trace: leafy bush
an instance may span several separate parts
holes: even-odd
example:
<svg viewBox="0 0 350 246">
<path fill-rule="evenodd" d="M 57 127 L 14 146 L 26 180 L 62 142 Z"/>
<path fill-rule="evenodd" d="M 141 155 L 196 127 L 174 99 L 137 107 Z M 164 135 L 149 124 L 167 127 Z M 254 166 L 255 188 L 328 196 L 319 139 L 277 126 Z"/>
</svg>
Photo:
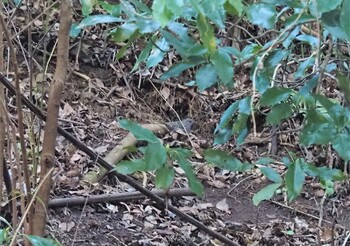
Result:
<svg viewBox="0 0 350 246">
<path fill-rule="evenodd" d="M 116 22 L 120 24 L 109 31 L 110 40 L 126 43 L 118 52 L 117 59 L 121 58 L 131 43 L 138 39 L 143 39 L 147 42 L 133 68 L 134 72 L 143 62 L 149 68 L 155 67 L 162 62 L 167 52 L 174 50 L 181 59 L 162 74 L 161 79 L 167 79 L 178 76 L 192 67 L 195 71 L 194 81 L 188 81 L 189 85 L 195 84 L 201 91 L 217 85 L 233 89 L 235 67 L 251 63 L 252 95 L 232 103 L 223 114 L 215 131 L 214 144 L 224 144 L 235 134 L 238 145 L 242 144 L 250 131 L 256 132 L 255 125 L 249 130 L 248 123 L 251 117 L 254 124 L 254 113 L 262 108 L 269 109 L 265 119 L 268 125 L 276 126 L 297 114 L 303 115 L 300 143 L 305 146 L 318 145 L 330 145 L 345 162 L 350 161 L 350 153 L 347 146 L 350 139 L 349 130 L 350 112 L 348 107 L 344 107 L 339 100 L 322 95 L 320 88 L 325 75 L 336 80 L 345 97 L 347 103 L 350 98 L 350 82 L 345 74 L 349 72 L 348 58 L 330 61 L 333 42 L 346 42 L 350 40 L 350 26 L 347 21 L 350 10 L 350 2 L 345 0 L 327 1 L 269 0 L 245 5 L 241 0 L 202 1 L 192 0 L 173 1 L 153 0 L 151 8 L 138 0 L 129 0 L 113 5 L 103 1 L 83 1 L 83 20 L 72 28 L 72 35 L 77 36 L 81 29 L 95 24 Z M 189 155 L 189 151 L 182 149 L 167 149 L 153 136 L 129 122 L 124 121 L 120 123 L 139 138 L 148 142 L 144 160 L 140 161 L 125 162 L 117 167 L 118 171 L 128 173 L 138 170 L 158 170 L 156 181 L 160 187 L 168 187 L 174 176 L 174 172 L 167 164 L 168 158 L 177 160 L 185 171 L 192 187 L 198 195 L 202 192 L 202 187 L 196 179 L 186 159 Z M 271 198 L 275 191 L 282 186 L 286 188 L 290 201 L 301 193 L 306 176 L 318 177 L 328 192 L 332 191 L 332 181 L 344 179 L 341 171 L 324 167 L 319 167 L 291 154 L 293 158 L 282 162 L 289 168 L 283 178 L 275 170 L 267 166 L 268 162 L 263 158 L 255 164 L 269 180 L 273 182 L 255 195 L 254 203 Z M 271 30 L 275 34 L 271 40 L 262 40 L 246 45 L 242 51 L 230 46 L 223 45 L 217 36 L 218 30 L 225 30 L 225 24 L 232 16 L 236 16 L 255 25 L 255 29 Z M 223 168 L 235 171 L 243 171 L 253 167 L 246 163 L 242 163 L 225 152 L 217 150 L 207 150 L 205 154 L 206 160 Z M 295 82 L 291 87 L 277 80 L 280 70 L 288 68 L 289 76 L 294 78 Z M 103 14 L 93 15 L 93 10 L 98 7 L 103 8 Z"/>
</svg>

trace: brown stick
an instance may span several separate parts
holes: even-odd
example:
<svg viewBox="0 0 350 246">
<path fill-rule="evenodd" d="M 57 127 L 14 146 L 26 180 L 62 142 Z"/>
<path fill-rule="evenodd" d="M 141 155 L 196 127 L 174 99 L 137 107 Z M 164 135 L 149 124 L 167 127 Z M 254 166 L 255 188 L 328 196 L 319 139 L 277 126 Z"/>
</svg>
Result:
<svg viewBox="0 0 350 246">
<path fill-rule="evenodd" d="M 60 7 L 60 25 L 58 38 L 57 55 L 57 61 L 55 73 L 50 89 L 48 104 L 48 112 L 47 119 L 44 130 L 43 149 L 40 164 L 41 169 L 40 178 L 43 184 L 39 190 L 36 204 L 35 205 L 35 214 L 33 222 L 34 227 L 33 232 L 34 235 L 43 236 L 44 234 L 46 219 L 46 212 L 48 205 L 50 191 L 52 183 L 52 175 L 47 175 L 54 165 L 54 154 L 56 141 L 59 109 L 64 82 L 67 74 L 68 62 L 69 34 L 72 16 L 71 15 L 71 0 L 62 0 Z M 45 176 L 49 178 L 44 179 Z"/>
<path fill-rule="evenodd" d="M 109 194 L 97 195 L 93 195 L 86 197 L 78 197 L 62 198 L 54 199 L 50 200 L 49 205 L 50 208 L 77 206 L 88 204 L 100 203 L 113 202 L 126 202 L 134 200 L 138 200 L 148 198 L 140 192 L 126 192 L 124 193 Z M 172 189 L 167 192 L 163 190 L 152 190 L 153 193 L 163 198 L 166 196 L 169 197 L 195 196 L 196 194 L 187 188 L 175 188 L 177 189 Z"/>
</svg>

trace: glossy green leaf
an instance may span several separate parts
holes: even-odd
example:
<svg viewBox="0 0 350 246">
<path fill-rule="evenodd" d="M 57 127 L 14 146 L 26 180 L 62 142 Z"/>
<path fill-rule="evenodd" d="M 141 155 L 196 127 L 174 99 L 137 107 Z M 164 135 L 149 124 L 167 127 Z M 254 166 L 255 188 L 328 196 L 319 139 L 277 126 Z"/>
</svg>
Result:
<svg viewBox="0 0 350 246">
<path fill-rule="evenodd" d="M 231 138 L 233 134 L 232 127 L 228 126 L 224 126 L 226 127 L 220 128 L 217 132 L 216 130 L 214 141 L 214 145 L 218 145 L 227 143 Z"/>
<path fill-rule="evenodd" d="M 247 128 L 247 123 L 249 115 L 240 113 L 235 120 L 233 125 L 232 128 L 234 134 L 239 134 L 243 129 Z"/>
<path fill-rule="evenodd" d="M 191 63 L 181 63 L 181 62 L 174 65 L 160 77 L 161 80 L 165 80 L 170 78 L 179 76 L 182 72 L 190 68 L 195 66 L 197 64 Z"/>
<path fill-rule="evenodd" d="M 214 34 L 214 30 L 212 26 L 209 22 L 205 15 L 199 14 L 197 18 L 197 24 L 200 35 L 200 38 L 205 48 L 206 46 L 207 50 L 208 48 L 209 54 L 214 54 L 216 50 L 216 39 Z"/>
<path fill-rule="evenodd" d="M 334 137 L 336 133 L 336 131 L 332 125 L 331 127 L 329 123 L 312 123 L 314 124 L 309 124 L 304 127 L 301 132 L 300 141 L 301 144 L 305 146 L 309 146 L 312 144 L 327 144 L 331 142 Z"/>
<path fill-rule="evenodd" d="M 130 38 L 137 30 L 138 28 L 136 24 L 132 23 L 126 23 L 118 27 L 114 30 L 111 33 L 112 40 L 116 42 L 123 42 Z"/>
<path fill-rule="evenodd" d="M 140 63 L 145 61 L 148 57 L 154 44 L 154 37 L 150 37 L 152 38 L 147 42 L 147 44 L 141 52 L 135 63 L 131 72 L 131 73 L 133 72 L 139 67 Z"/>
<path fill-rule="evenodd" d="M 261 201 L 266 200 L 270 200 L 273 196 L 278 188 L 283 184 L 279 183 L 274 183 L 276 184 L 272 184 L 268 185 L 262 189 L 253 196 L 253 203 L 255 206 L 259 205 Z"/>
<path fill-rule="evenodd" d="M 330 112 L 331 108 L 337 104 L 335 101 L 322 95 L 318 94 L 313 94 L 312 96 L 325 108 L 327 112 Z"/>
<path fill-rule="evenodd" d="M 292 89 L 281 87 L 274 87 L 267 89 L 262 95 L 260 100 L 260 104 L 263 106 L 272 106 L 277 104 L 285 100 L 290 96 L 293 91 Z"/>
<path fill-rule="evenodd" d="M 138 124 L 128 120 L 124 119 L 123 119 L 118 120 L 118 121 L 121 127 L 131 132 L 137 140 L 141 140 L 146 141 L 152 143 L 160 143 L 159 139 L 149 130 L 142 127 Z"/>
<path fill-rule="evenodd" d="M 275 183 L 282 183 L 283 181 L 282 177 L 280 175 L 275 169 L 268 167 L 261 167 L 260 170 L 266 177 L 266 178 Z"/>
<path fill-rule="evenodd" d="M 305 173 L 310 176 L 314 177 L 318 177 L 319 175 L 319 171 L 318 167 L 317 167 L 312 163 L 308 163 L 304 161 L 302 163 L 302 167 Z"/>
<path fill-rule="evenodd" d="M 167 156 L 167 153 L 165 147 L 161 144 L 159 140 L 158 141 L 157 143 L 149 143 L 146 148 L 145 155 L 145 159 L 146 169 L 149 171 L 157 170 L 158 169 L 165 164 Z"/>
<path fill-rule="evenodd" d="M 122 22 L 126 21 L 121 18 L 115 17 L 111 15 L 91 15 L 82 20 L 78 26 L 80 28 L 84 28 L 86 27 L 104 23 L 109 23 Z"/>
<path fill-rule="evenodd" d="M 276 49 L 270 53 L 269 54 L 266 58 L 264 62 L 264 66 L 267 67 L 273 67 L 273 69 L 279 64 L 280 64 L 283 59 L 287 57 L 290 53 L 290 51 L 286 50 Z"/>
<path fill-rule="evenodd" d="M 33 245 L 34 246 L 60 246 L 62 245 L 58 242 L 54 240 L 50 239 L 43 238 L 38 236 L 30 235 L 28 235 L 26 236 Z"/>
<path fill-rule="evenodd" d="M 203 0 L 202 2 L 201 0 L 202 7 L 203 5 L 204 15 L 210 20 L 218 27 L 221 29 L 224 29 L 225 27 L 225 23 L 224 25 L 225 19 L 225 13 L 224 4 L 226 0 L 218 0 L 214 1 L 210 0 Z"/>
<path fill-rule="evenodd" d="M 299 26 L 296 26 L 292 32 L 288 33 L 288 35 L 283 42 L 283 44 L 282 42 L 284 48 L 288 49 L 295 39 L 296 36 L 299 35 L 301 28 L 300 24 Z"/>
<path fill-rule="evenodd" d="M 6 230 L 5 229 L 1 229 L 0 227 L 0 245 L 4 245 L 4 243 L 6 239 Z"/>
<path fill-rule="evenodd" d="M 325 166 L 321 167 L 319 167 L 318 170 L 319 173 L 318 176 L 321 180 L 327 180 L 342 181 L 345 179 L 345 175 L 344 174 L 341 170 L 337 169 L 331 169 Z"/>
<path fill-rule="evenodd" d="M 276 19 L 277 13 L 275 6 L 268 4 L 263 3 L 259 3 L 257 4 L 251 4 L 247 7 L 246 11 L 248 19 L 252 22 L 252 23 L 267 29 L 271 29 L 274 28 Z"/>
<path fill-rule="evenodd" d="M 248 135 L 249 131 L 247 127 L 246 127 L 242 129 L 241 129 L 237 136 L 236 141 L 237 139 L 237 145 L 240 145 L 244 143 L 244 141 Z"/>
<path fill-rule="evenodd" d="M 121 9 L 119 4 L 111 4 L 105 1 L 99 1 L 100 6 L 111 15 L 118 17 L 121 15 Z"/>
<path fill-rule="evenodd" d="M 227 53 L 220 49 L 218 49 L 210 58 L 210 60 L 214 66 L 218 75 L 220 79 L 226 87 L 231 88 L 233 88 L 233 76 L 234 72 L 232 60 L 230 56 Z"/>
<path fill-rule="evenodd" d="M 325 0 L 319 0 L 315 1 L 311 1 L 310 4 L 310 13 L 316 17 L 321 17 L 322 14 L 326 12 L 329 12 L 336 9 L 342 1 L 343 0 L 335 0 L 331 1 Z"/>
<path fill-rule="evenodd" d="M 305 61 L 301 62 L 297 70 L 294 75 L 295 78 L 301 78 L 305 77 L 305 73 L 307 69 L 315 64 L 315 57 L 312 56 L 312 57 L 307 58 Z"/>
<path fill-rule="evenodd" d="M 135 31 L 127 41 L 127 42 L 123 47 L 119 49 L 115 57 L 116 60 L 118 60 L 122 58 L 126 52 L 127 50 L 130 46 L 135 40 L 139 35 L 139 32 L 137 31 Z"/>
<path fill-rule="evenodd" d="M 272 125 L 278 125 L 282 120 L 287 118 L 291 116 L 293 112 L 292 105 L 289 103 L 279 103 L 281 104 L 277 104 L 272 107 L 270 112 L 267 115 L 266 119 L 267 123 L 271 124 Z"/>
<path fill-rule="evenodd" d="M 135 22 L 138 28 L 140 33 L 144 34 L 149 33 L 153 34 L 154 32 L 158 31 L 160 27 L 160 23 L 157 21 L 152 19 L 142 18 L 144 17 L 140 17 L 136 19 L 136 22 Z"/>
<path fill-rule="evenodd" d="M 69 32 L 70 37 L 74 38 L 78 37 L 81 32 L 82 28 L 81 29 L 77 23 L 73 23 L 71 26 L 70 33 Z"/>
<path fill-rule="evenodd" d="M 256 162 L 256 164 L 261 165 L 266 165 L 272 163 L 276 162 L 275 161 L 275 160 L 269 157 L 261 157 L 263 158 L 259 158 Z"/>
<path fill-rule="evenodd" d="M 342 14 L 340 8 L 335 9 L 335 10 L 328 12 L 322 14 L 321 20 L 325 27 L 328 32 L 332 34 L 334 38 L 348 40 L 350 39 L 345 31 L 342 27 L 340 20 Z M 346 17 L 347 13 L 346 12 L 344 16 L 346 22 Z"/>
<path fill-rule="evenodd" d="M 305 174 L 302 168 L 302 164 L 303 160 L 299 159 L 297 159 L 290 165 L 286 173 L 285 178 L 286 185 L 289 202 L 293 200 L 301 194 L 305 179 Z"/>
<path fill-rule="evenodd" d="M 347 162 L 348 161 L 350 160 L 350 151 L 349 147 L 350 139 L 350 133 L 347 131 L 334 136 L 333 135 L 332 143 L 332 147 L 336 150 L 343 160 Z"/>
<path fill-rule="evenodd" d="M 338 72 L 336 74 L 338 84 L 341 90 L 344 94 L 345 98 L 348 103 L 350 103 L 350 81 L 347 76 L 344 75 Z"/>
<path fill-rule="evenodd" d="M 217 83 L 217 73 L 215 68 L 212 64 L 208 64 L 200 67 L 196 73 L 196 83 L 199 89 L 202 91 L 209 88 Z"/>
<path fill-rule="evenodd" d="M 317 86 L 319 78 L 319 75 L 315 75 L 300 88 L 299 93 L 302 97 L 306 96 L 308 93 L 312 92 L 315 87 Z"/>
<path fill-rule="evenodd" d="M 350 26 L 349 21 L 350 5 L 350 1 L 348 0 L 344 0 L 341 9 L 340 20 L 340 24 L 342 29 L 347 36 L 347 40 L 350 41 Z M 341 0 L 337 0 L 339 1 Z"/>
<path fill-rule="evenodd" d="M 252 111 L 251 106 L 251 96 L 248 96 L 239 101 L 239 112 L 247 115 L 250 115 Z"/>
<path fill-rule="evenodd" d="M 153 0 L 152 2 L 153 17 L 160 22 L 161 26 L 161 27 L 165 27 L 168 23 L 173 17 L 173 13 L 172 12 L 168 7 L 168 1 L 166 0 Z"/>
<path fill-rule="evenodd" d="M 85 17 L 91 14 L 93 10 L 94 6 L 99 2 L 96 0 L 80 0 L 82 7 L 82 13 L 84 17 Z"/>
<path fill-rule="evenodd" d="M 227 0 L 225 4 L 225 8 L 230 14 L 238 16 L 241 16 L 244 10 L 244 6 L 241 0 Z"/>
<path fill-rule="evenodd" d="M 241 171 L 242 169 L 242 164 L 239 160 L 228 153 L 224 151 L 212 149 L 209 149 L 204 151 L 204 156 L 207 162 L 211 163 L 216 166 L 223 169 L 231 171 Z"/>
<path fill-rule="evenodd" d="M 143 159 L 135 159 L 135 160 L 127 161 L 122 161 L 117 164 L 114 169 L 115 170 L 119 173 L 126 175 L 131 174 L 138 171 L 146 171 L 146 165 Z"/>
<path fill-rule="evenodd" d="M 318 47 L 319 39 L 311 35 L 301 34 L 296 37 L 296 40 L 298 40 L 306 43 L 310 45 L 314 48 Z"/>
<path fill-rule="evenodd" d="M 191 165 L 187 160 L 187 159 L 190 155 L 191 152 L 187 150 L 180 148 L 172 148 L 170 152 L 171 159 L 177 160 L 180 167 L 185 173 L 186 176 L 188 180 L 190 189 L 199 196 L 202 196 L 204 192 L 204 188 L 203 186 L 196 176 Z"/>
<path fill-rule="evenodd" d="M 147 60 L 146 64 L 148 68 L 152 68 L 159 64 L 163 59 L 166 51 L 167 53 L 169 50 L 169 46 L 165 39 L 163 38 L 161 38 L 161 39 L 157 41 Z"/>
<path fill-rule="evenodd" d="M 175 172 L 174 168 L 164 165 L 158 169 L 156 173 L 155 181 L 156 187 L 163 189 L 166 189 L 170 187 L 174 180 L 175 176 Z"/>
<path fill-rule="evenodd" d="M 237 111 L 240 101 L 240 99 L 232 104 L 225 110 L 220 119 L 219 123 L 216 128 L 214 132 L 215 133 L 216 133 L 222 128 L 226 127 L 228 123 L 233 117 L 234 115 Z"/>
</svg>

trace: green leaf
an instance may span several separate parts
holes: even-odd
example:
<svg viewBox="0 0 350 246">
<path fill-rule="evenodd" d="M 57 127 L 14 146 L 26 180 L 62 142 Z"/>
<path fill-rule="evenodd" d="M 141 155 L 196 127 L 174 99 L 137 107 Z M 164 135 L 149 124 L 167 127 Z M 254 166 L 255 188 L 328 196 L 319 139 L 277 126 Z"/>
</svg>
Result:
<svg viewBox="0 0 350 246">
<path fill-rule="evenodd" d="M 315 1 L 311 1 L 310 4 L 310 13 L 316 17 L 320 18 L 323 13 L 328 12 L 329 12 L 336 9 L 342 1 L 343 0 L 335 0 L 331 1 L 325 0 L 319 0 Z"/>
<path fill-rule="evenodd" d="M 70 37 L 74 38 L 78 37 L 82 29 L 82 27 L 81 29 L 77 23 L 73 23 L 71 26 L 70 33 L 69 32 Z"/>
<path fill-rule="evenodd" d="M 158 188 L 166 189 L 170 187 L 174 180 L 175 176 L 175 170 L 172 168 L 165 165 L 164 165 L 158 169 L 156 175 L 155 179 L 155 183 Z"/>
<path fill-rule="evenodd" d="M 325 166 L 317 168 L 319 173 L 318 176 L 321 180 L 327 181 L 326 180 L 342 181 L 345 179 L 345 175 L 344 174 L 341 170 L 337 169 L 331 169 Z"/>
<path fill-rule="evenodd" d="M 349 41 L 350 39 L 343 28 L 342 27 L 342 23 L 341 25 L 340 20 L 342 13 L 340 7 L 336 9 L 322 14 L 321 20 L 322 22 L 325 26 L 326 30 L 334 36 L 334 38 L 342 39 L 347 40 Z M 343 17 L 344 18 L 346 23 L 346 14 L 348 13 L 345 13 L 342 18 L 342 22 L 344 21 Z"/>
<path fill-rule="evenodd" d="M 84 17 L 85 17 L 91 14 L 93 10 L 94 6 L 99 2 L 96 0 L 80 0 L 80 1 L 82 5 L 82 13 Z"/>
<path fill-rule="evenodd" d="M 160 63 L 163 59 L 165 52 L 169 51 L 169 46 L 165 39 L 163 38 L 162 38 L 156 42 L 156 45 L 151 52 L 151 53 L 148 58 L 146 64 L 148 68 L 150 68 L 154 67 Z"/>
<path fill-rule="evenodd" d="M 291 116 L 293 112 L 292 107 L 293 106 L 289 103 L 279 103 L 281 104 L 274 105 L 271 109 L 271 110 L 267 115 L 266 119 L 267 123 L 271 124 L 272 125 L 277 125 L 282 121 L 280 120 L 285 119 Z"/>
<path fill-rule="evenodd" d="M 118 60 L 122 58 L 127 50 L 134 41 L 139 35 L 139 32 L 137 31 L 136 30 L 128 40 L 127 42 L 123 47 L 119 49 L 115 57 L 116 60 Z"/>
<path fill-rule="evenodd" d="M 296 37 L 296 40 L 298 40 L 306 43 L 312 46 L 312 48 L 314 48 L 318 46 L 319 40 L 319 39 L 311 35 L 301 34 Z"/>
<path fill-rule="evenodd" d="M 198 70 L 196 74 L 196 83 L 198 87 L 201 91 L 203 91 L 208 88 L 209 88 L 215 84 L 217 83 L 217 73 L 215 67 L 211 64 L 206 64 L 208 65 L 204 65 L 200 68 Z"/>
<path fill-rule="evenodd" d="M 121 9 L 119 4 L 111 4 L 105 1 L 100 1 L 99 3 L 103 9 L 109 13 L 111 15 L 118 17 L 121 15 Z"/>
<path fill-rule="evenodd" d="M 285 177 L 286 181 L 286 185 L 289 201 L 291 201 L 298 197 L 302 191 L 305 179 L 305 174 L 302 168 L 302 163 L 305 162 L 301 159 L 297 159 L 290 165 L 286 173 Z"/>
<path fill-rule="evenodd" d="M 335 136 L 333 136 L 332 142 L 332 146 L 338 153 L 344 161 L 348 162 L 350 159 L 350 149 L 349 151 L 350 136 L 347 130 L 345 134 L 345 132 L 339 134 Z"/>
<path fill-rule="evenodd" d="M 336 133 L 336 132 L 335 128 L 328 123 L 314 123 L 312 124 L 308 124 L 302 129 L 300 139 L 300 143 L 305 146 L 309 146 L 312 144 L 327 144 L 331 142 L 334 137 Z"/>
<path fill-rule="evenodd" d="M 6 230 L 4 229 L 0 229 L 0 245 L 6 245 L 4 243 L 6 239 Z"/>
<path fill-rule="evenodd" d="M 203 0 L 201 3 L 203 7 L 204 13 L 204 15 L 208 18 L 217 26 L 221 29 L 224 29 L 225 27 L 225 23 L 224 25 L 225 19 L 225 13 L 224 4 L 226 0 L 218 0 L 214 1 L 210 0 Z"/>
<path fill-rule="evenodd" d="M 181 63 L 181 62 L 174 65 L 160 77 L 161 80 L 165 80 L 171 78 L 171 77 L 175 77 L 179 76 L 182 72 L 190 68 L 196 66 L 194 65 L 198 65 L 194 63 Z"/>
<path fill-rule="evenodd" d="M 277 104 L 285 100 L 292 94 L 293 90 L 289 89 L 290 88 L 278 87 L 274 87 L 267 89 L 262 95 L 260 100 L 260 104 L 263 106 L 272 106 Z"/>
<path fill-rule="evenodd" d="M 318 177 L 319 175 L 319 171 L 318 167 L 317 167 L 312 163 L 307 163 L 303 161 L 302 163 L 302 167 L 305 173 L 310 176 L 314 177 Z"/>
<path fill-rule="evenodd" d="M 158 143 L 149 143 L 146 148 L 145 157 L 145 162 L 147 171 L 152 171 L 156 170 L 166 163 L 167 154 L 166 149 L 160 142 L 159 140 Z"/>
<path fill-rule="evenodd" d="M 237 145 L 240 145 L 244 143 L 244 141 L 248 135 L 249 131 L 247 127 L 246 127 L 242 129 L 241 129 L 237 136 Z"/>
<path fill-rule="evenodd" d="M 144 18 L 142 17 L 138 17 L 135 22 L 139 29 L 140 33 L 144 34 L 148 33 L 152 34 L 157 31 L 160 27 L 160 23 L 158 21 L 151 19 Z"/>
<path fill-rule="evenodd" d="M 31 235 L 27 235 L 27 237 L 31 243 L 35 246 L 60 246 L 62 245 L 58 242 L 54 240 L 50 239 L 43 238 L 38 236 Z"/>
<path fill-rule="evenodd" d="M 219 49 L 211 56 L 210 60 L 214 66 L 219 77 L 226 87 L 231 88 L 233 88 L 233 76 L 234 72 L 232 60 L 230 56 L 227 53 L 220 49 Z"/>
<path fill-rule="evenodd" d="M 268 4 L 263 3 L 259 3 L 257 4 L 251 4 L 247 7 L 246 11 L 248 19 L 252 22 L 252 23 L 267 29 L 274 29 L 277 13 L 275 6 Z"/>
<path fill-rule="evenodd" d="M 148 141 L 146 142 L 155 143 L 160 143 L 159 139 L 149 130 L 142 127 L 138 124 L 128 120 L 124 119 L 121 119 L 117 121 L 119 122 L 119 123 L 122 128 L 127 130 L 131 132 L 137 140 Z"/>
<path fill-rule="evenodd" d="M 214 132 L 215 133 L 216 133 L 222 128 L 226 127 L 228 122 L 232 119 L 238 108 L 240 100 L 238 100 L 232 104 L 225 110 L 220 119 L 219 123 L 216 128 Z"/>
<path fill-rule="evenodd" d="M 107 23 L 123 22 L 126 21 L 121 18 L 115 17 L 111 15 L 91 15 L 82 20 L 78 26 L 80 28 L 84 28 L 89 26 L 93 26 L 98 24 Z"/>
<path fill-rule="evenodd" d="M 171 10 L 169 9 L 168 8 L 168 1 L 164 0 L 153 0 L 152 8 L 153 12 L 153 17 L 160 22 L 161 26 L 161 27 L 165 27 L 168 23 L 173 17 L 173 14 Z"/>
<path fill-rule="evenodd" d="M 256 161 L 256 164 L 261 165 L 266 165 L 272 163 L 276 162 L 275 161 L 275 160 L 269 157 L 263 157 L 259 159 Z"/>
<path fill-rule="evenodd" d="M 187 150 L 180 148 L 172 148 L 169 153 L 170 155 L 172 160 L 177 160 L 179 165 L 182 170 L 184 170 L 186 176 L 188 180 L 190 189 L 199 196 L 202 196 L 204 192 L 204 188 L 203 186 L 196 176 L 191 165 L 187 160 L 187 159 L 190 155 L 191 152 Z"/>
<path fill-rule="evenodd" d="M 275 183 L 282 183 L 283 181 L 283 180 L 280 175 L 275 169 L 268 167 L 261 167 L 260 169 L 263 174 L 271 181 Z"/>
<path fill-rule="evenodd" d="M 150 39 L 147 43 L 146 47 L 144 48 L 143 49 L 140 54 L 135 63 L 131 72 L 132 73 L 139 67 L 140 63 L 145 61 L 147 59 L 152 48 L 154 43 L 154 36 L 150 38 Z"/>
<path fill-rule="evenodd" d="M 294 75 L 295 78 L 301 78 L 305 77 L 305 73 L 306 69 L 314 65 L 315 61 L 315 57 L 313 56 L 308 58 L 305 61 L 301 62 L 297 70 Z"/>
<path fill-rule="evenodd" d="M 214 33 L 214 30 L 212 26 L 204 15 L 200 14 L 199 14 L 197 18 L 197 24 L 200 35 L 200 38 L 205 48 L 206 47 L 207 48 L 210 54 L 214 54 L 214 53 L 216 50 L 216 41 Z"/>
<path fill-rule="evenodd" d="M 348 103 L 350 103 L 350 81 L 347 76 L 344 75 L 338 72 L 336 74 L 337 81 L 339 86 L 341 90 L 344 94 L 345 98 Z"/>
<path fill-rule="evenodd" d="M 232 127 L 223 127 L 225 128 L 220 128 L 215 134 L 214 145 L 217 145 L 224 144 L 230 140 L 233 134 Z"/>
<path fill-rule="evenodd" d="M 341 9 L 340 20 L 340 24 L 342 29 L 347 36 L 347 40 L 350 41 L 350 28 L 349 21 L 350 5 L 350 1 L 348 0 L 344 0 Z M 341 0 L 337 0 L 339 1 Z"/>
<path fill-rule="evenodd" d="M 324 108 L 326 109 L 328 113 L 332 110 L 330 109 L 337 104 L 335 101 L 329 98 L 328 98 L 325 96 L 318 94 L 314 94 L 312 95 L 315 99 L 315 100 L 319 101 Z"/>
<path fill-rule="evenodd" d="M 244 8 L 244 6 L 241 0 L 227 0 L 225 4 L 225 8 L 230 14 L 235 15 L 240 17 L 242 15 Z"/>
<path fill-rule="evenodd" d="M 239 112 L 247 115 L 250 115 L 251 111 L 252 111 L 251 106 L 251 96 L 248 96 L 239 101 Z"/>
<path fill-rule="evenodd" d="M 274 183 L 276 184 L 271 184 L 265 187 L 254 195 L 253 198 L 253 203 L 255 206 L 259 205 L 260 202 L 264 200 L 268 200 L 272 198 L 275 192 L 281 185 L 281 183 Z"/>
<path fill-rule="evenodd" d="M 146 166 L 144 160 L 140 159 L 134 159 L 136 160 L 126 161 L 122 161 L 117 164 L 114 169 L 116 171 L 119 173 L 126 175 L 131 174 L 138 171 L 146 171 Z"/>
<path fill-rule="evenodd" d="M 133 23 L 126 23 L 118 27 L 110 33 L 113 41 L 118 42 L 123 42 L 130 38 L 138 29 L 137 25 Z"/>
<path fill-rule="evenodd" d="M 283 59 L 287 57 L 290 53 L 291 52 L 287 50 L 275 49 L 274 51 L 270 52 L 268 56 L 266 58 L 264 62 L 264 66 L 267 67 L 273 67 L 273 69 L 279 64 L 280 64 Z"/>
<path fill-rule="evenodd" d="M 318 73 L 317 75 L 314 76 L 301 87 L 299 91 L 299 94 L 303 97 L 307 95 L 309 93 L 315 88 L 318 83 L 319 77 Z"/>
<path fill-rule="evenodd" d="M 242 163 L 236 158 L 224 151 L 211 149 L 209 149 L 204 151 L 205 160 L 211 163 L 220 168 L 231 171 L 241 171 L 242 169 Z"/>
</svg>

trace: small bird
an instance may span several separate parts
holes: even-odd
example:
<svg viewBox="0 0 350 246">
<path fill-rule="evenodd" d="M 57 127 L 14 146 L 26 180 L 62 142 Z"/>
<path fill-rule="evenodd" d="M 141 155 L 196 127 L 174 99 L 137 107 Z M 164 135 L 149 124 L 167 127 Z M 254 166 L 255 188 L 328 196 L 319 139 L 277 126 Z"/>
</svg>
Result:
<svg viewBox="0 0 350 246">
<path fill-rule="evenodd" d="M 182 121 L 171 122 L 165 123 L 165 124 L 169 131 L 175 131 L 180 130 L 190 132 L 192 127 L 195 122 L 194 120 L 190 118 L 187 118 Z"/>
</svg>

